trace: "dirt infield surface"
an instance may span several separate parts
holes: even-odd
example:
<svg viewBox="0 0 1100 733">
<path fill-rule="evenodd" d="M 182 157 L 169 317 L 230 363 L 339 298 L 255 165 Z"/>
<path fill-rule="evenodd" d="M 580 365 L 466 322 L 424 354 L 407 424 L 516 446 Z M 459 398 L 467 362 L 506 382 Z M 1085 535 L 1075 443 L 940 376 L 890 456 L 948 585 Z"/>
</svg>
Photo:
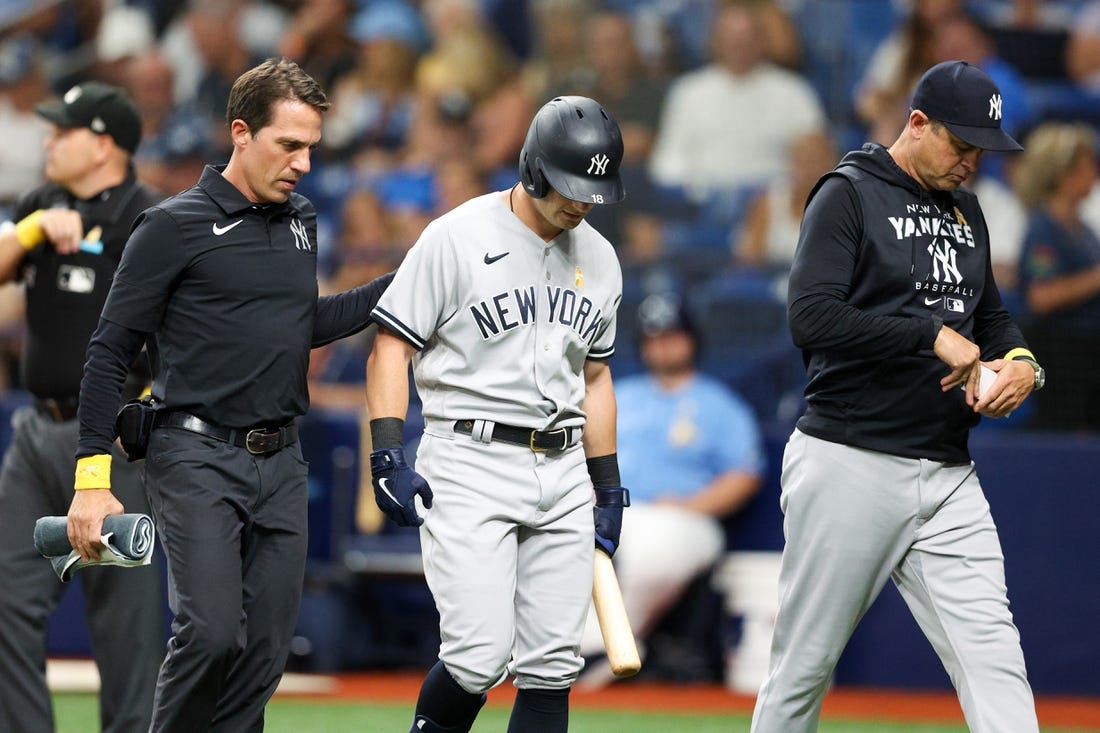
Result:
<svg viewBox="0 0 1100 733">
<path fill-rule="evenodd" d="M 752 713 L 754 697 L 735 694 L 717 685 L 669 685 L 624 681 L 597 691 L 575 690 L 570 697 L 570 705 L 580 708 L 603 708 L 643 710 Z M 964 723 L 957 699 L 953 693 L 860 689 L 835 689 L 828 694 L 823 711 L 824 718 L 882 719 L 934 723 Z M 349 699 L 391 702 L 415 702 L 422 675 L 418 673 L 369 673 L 336 676 L 332 694 Z M 1070 726 L 1100 729 L 1100 698 L 1064 698 L 1040 697 L 1036 702 L 1042 726 Z M 514 688 L 506 682 L 489 693 L 489 705 L 510 706 L 514 695 Z"/>
</svg>

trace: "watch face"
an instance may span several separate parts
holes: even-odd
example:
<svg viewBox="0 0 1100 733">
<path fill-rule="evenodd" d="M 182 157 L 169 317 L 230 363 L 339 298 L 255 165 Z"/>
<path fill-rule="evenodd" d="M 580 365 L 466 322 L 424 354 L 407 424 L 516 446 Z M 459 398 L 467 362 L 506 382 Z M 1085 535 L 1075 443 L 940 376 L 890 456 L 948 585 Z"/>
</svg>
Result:
<svg viewBox="0 0 1100 733">
<path fill-rule="evenodd" d="M 1040 389 L 1044 387 L 1046 378 L 1045 371 L 1042 367 L 1037 367 L 1035 377 L 1035 382 L 1034 389 Z"/>
</svg>

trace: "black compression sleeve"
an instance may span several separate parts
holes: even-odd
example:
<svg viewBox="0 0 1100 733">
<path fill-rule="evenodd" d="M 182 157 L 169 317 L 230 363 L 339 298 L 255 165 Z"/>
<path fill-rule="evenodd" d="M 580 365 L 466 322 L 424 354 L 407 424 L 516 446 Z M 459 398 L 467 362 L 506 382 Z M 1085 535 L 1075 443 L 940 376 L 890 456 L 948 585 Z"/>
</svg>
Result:
<svg viewBox="0 0 1100 733">
<path fill-rule="evenodd" d="M 388 448 L 399 447 L 403 445 L 403 436 L 404 420 L 393 417 L 371 419 L 370 424 L 372 450 L 378 450 Z"/>
<path fill-rule="evenodd" d="M 79 439 L 76 451 L 76 457 L 109 453 L 115 437 L 114 423 L 121 401 L 121 393 L 131 364 L 145 342 L 146 336 L 143 332 L 132 330 L 106 320 L 101 319 L 89 343 L 81 386 L 78 409 L 79 429 Z"/>
<path fill-rule="evenodd" d="M 621 485 L 621 481 L 616 452 L 608 455 L 586 459 L 587 467 L 594 486 L 609 487 L 616 487 Z"/>
<path fill-rule="evenodd" d="M 334 295 L 323 296 L 318 299 L 317 309 L 311 346 L 316 348 L 362 331 L 372 322 L 371 314 L 379 299 L 393 277 L 394 273 L 390 272 L 377 278 L 371 282 Z"/>
</svg>

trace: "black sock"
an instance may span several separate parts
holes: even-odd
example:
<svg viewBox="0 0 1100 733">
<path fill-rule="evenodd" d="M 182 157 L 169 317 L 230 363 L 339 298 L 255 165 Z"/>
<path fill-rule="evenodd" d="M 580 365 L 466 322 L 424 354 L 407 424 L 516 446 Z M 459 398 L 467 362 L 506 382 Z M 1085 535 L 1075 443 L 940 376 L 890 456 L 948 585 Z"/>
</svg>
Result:
<svg viewBox="0 0 1100 733">
<path fill-rule="evenodd" d="M 565 733 L 568 728 L 568 704 L 570 688 L 563 689 L 518 689 L 509 723 L 508 733 Z"/>
<path fill-rule="evenodd" d="M 465 691 L 454 679 L 440 660 L 428 672 L 422 684 L 416 706 L 416 718 L 424 717 L 443 730 L 468 731 L 486 699 L 485 694 L 473 694 Z M 413 730 L 424 730 L 424 728 L 415 728 L 415 722 Z"/>
</svg>

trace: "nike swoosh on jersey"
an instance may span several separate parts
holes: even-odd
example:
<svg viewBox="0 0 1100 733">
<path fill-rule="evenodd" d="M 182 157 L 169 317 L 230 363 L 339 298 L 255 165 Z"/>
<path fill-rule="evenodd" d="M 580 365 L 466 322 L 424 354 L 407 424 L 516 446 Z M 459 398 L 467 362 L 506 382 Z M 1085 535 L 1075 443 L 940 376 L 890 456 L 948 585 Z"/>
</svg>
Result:
<svg viewBox="0 0 1100 733">
<path fill-rule="evenodd" d="M 936 298 L 932 299 L 926 297 L 924 300 L 925 305 L 931 306 L 941 301 L 942 299 L 942 295 L 940 298 Z"/>
<path fill-rule="evenodd" d="M 505 252 L 491 257 L 488 253 L 485 254 L 484 259 L 484 263 L 488 265 L 493 263 L 497 261 L 510 254 L 510 250 Z"/>
<path fill-rule="evenodd" d="M 219 236 L 231 230 L 243 222 L 243 218 L 223 227 L 219 227 L 215 222 L 212 228 L 214 235 Z"/>
<path fill-rule="evenodd" d="M 396 504 L 400 505 L 401 503 L 397 499 L 390 491 L 387 485 L 389 482 L 389 478 L 380 478 L 378 484 L 379 482 L 379 488 Z"/>
</svg>

